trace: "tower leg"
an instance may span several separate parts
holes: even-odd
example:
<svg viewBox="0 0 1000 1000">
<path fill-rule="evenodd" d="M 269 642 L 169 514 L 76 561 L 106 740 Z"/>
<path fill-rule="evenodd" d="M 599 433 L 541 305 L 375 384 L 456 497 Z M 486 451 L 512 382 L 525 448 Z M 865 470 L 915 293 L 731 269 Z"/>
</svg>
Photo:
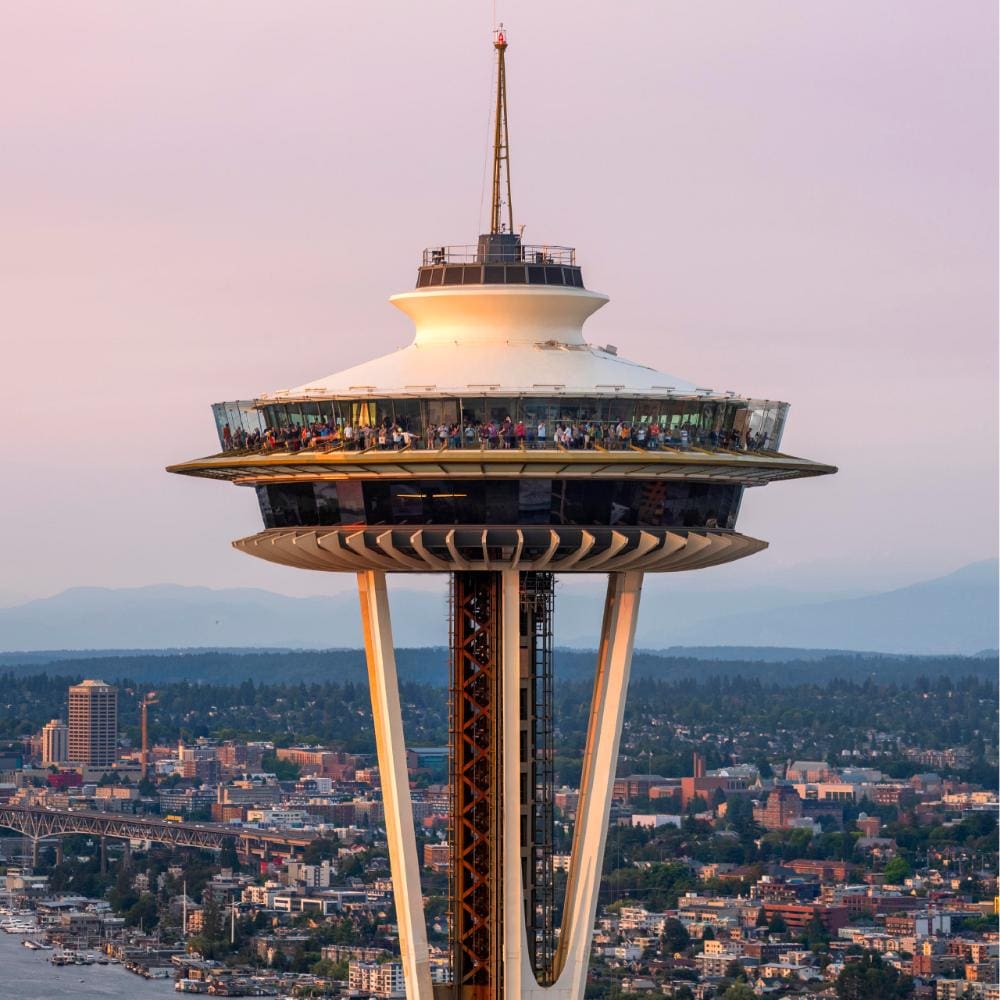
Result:
<svg viewBox="0 0 1000 1000">
<path fill-rule="evenodd" d="M 402 719 L 385 576 L 381 571 L 365 571 L 357 573 L 382 793 L 404 976 L 408 1000 L 432 1000 L 433 990 L 430 974 L 428 947 L 405 751 Z"/>
<path fill-rule="evenodd" d="M 515 740 L 504 741 L 504 820 L 505 886 L 504 915 L 507 926 L 504 979 L 506 1000 L 550 996 L 555 1000 L 581 1000 L 584 992 L 601 876 L 643 574 L 639 572 L 611 573 L 606 599 L 593 698 L 590 715 L 561 935 L 555 961 L 553 986 L 542 987 L 537 984 L 528 959 L 528 943 L 523 921 L 520 861 L 519 790 L 520 749 Z M 517 634 L 516 614 L 511 609 L 516 592 L 516 574 L 504 573 L 504 679 L 515 670 L 514 658 L 506 653 Z M 504 685 L 504 730 L 517 732 L 518 709 L 516 684 Z"/>
</svg>

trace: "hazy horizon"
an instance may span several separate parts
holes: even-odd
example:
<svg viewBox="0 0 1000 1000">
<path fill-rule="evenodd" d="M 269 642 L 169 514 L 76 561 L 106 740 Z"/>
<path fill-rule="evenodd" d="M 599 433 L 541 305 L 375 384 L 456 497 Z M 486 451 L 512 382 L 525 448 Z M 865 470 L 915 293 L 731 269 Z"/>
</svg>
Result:
<svg viewBox="0 0 1000 1000">
<path fill-rule="evenodd" d="M 292 8 L 254 1 L 109 3 L 100 6 L 8 7 L 0 95 L 5 154 L 0 164 L 0 307 L 9 419 L 0 446 L 7 482 L 0 508 L 7 528 L 0 605 L 87 585 L 124 587 L 165 582 L 315 595 L 354 587 L 352 576 L 301 573 L 243 556 L 227 543 L 260 527 L 253 492 L 165 474 L 165 466 L 215 449 L 210 404 L 304 382 L 404 345 L 411 333 L 387 296 L 410 287 L 424 245 L 471 242 L 479 230 L 491 82 L 490 3 L 339 5 L 306 0 Z M 777 0 L 748 5 L 497 4 L 507 29 L 514 215 L 531 241 L 576 245 L 587 282 L 612 300 L 584 329 L 588 339 L 703 385 L 792 403 L 783 450 L 840 466 L 839 475 L 746 491 L 739 528 L 771 545 L 750 561 L 656 583 L 659 588 L 729 589 L 765 585 L 821 592 L 880 590 L 942 575 L 997 553 L 997 9 L 992 3 L 949 8 L 921 0 L 812 6 Z"/>
</svg>

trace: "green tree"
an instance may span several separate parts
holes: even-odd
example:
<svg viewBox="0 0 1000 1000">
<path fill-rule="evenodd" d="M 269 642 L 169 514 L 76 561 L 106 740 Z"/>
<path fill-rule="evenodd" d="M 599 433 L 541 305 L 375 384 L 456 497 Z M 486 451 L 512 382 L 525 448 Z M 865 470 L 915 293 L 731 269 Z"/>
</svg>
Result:
<svg viewBox="0 0 1000 1000">
<path fill-rule="evenodd" d="M 690 935 L 682 922 L 675 918 L 669 918 L 665 921 L 661 939 L 664 950 L 670 954 L 674 954 L 685 951 L 690 946 Z"/>
<path fill-rule="evenodd" d="M 735 980 L 746 980 L 746 974 L 742 964 L 735 959 L 727 963 L 725 970 L 725 978 Z"/>
<path fill-rule="evenodd" d="M 912 873 L 911 867 L 904 857 L 897 855 L 888 862 L 884 871 L 885 882 L 892 884 L 902 884 Z"/>
<path fill-rule="evenodd" d="M 265 772 L 272 773 L 280 780 L 286 780 L 290 781 L 295 780 L 300 776 L 301 770 L 299 766 L 290 761 L 279 759 L 275 753 L 265 754 L 262 758 L 262 767 Z"/>
<path fill-rule="evenodd" d="M 751 987 L 744 983 L 735 983 L 727 989 L 723 995 L 723 1000 L 757 1000 L 757 995 Z"/>
<path fill-rule="evenodd" d="M 897 969 L 885 963 L 877 953 L 867 952 L 859 960 L 848 963 L 838 977 L 836 984 L 837 997 L 841 1000 L 891 1000 L 912 996 L 914 985 L 910 977 L 901 975 Z"/>
</svg>

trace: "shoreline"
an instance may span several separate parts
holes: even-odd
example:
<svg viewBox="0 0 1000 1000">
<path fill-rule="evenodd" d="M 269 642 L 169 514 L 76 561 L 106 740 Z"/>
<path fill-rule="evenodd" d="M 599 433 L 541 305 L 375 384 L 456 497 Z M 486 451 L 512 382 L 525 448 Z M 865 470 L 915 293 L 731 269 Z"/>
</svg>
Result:
<svg viewBox="0 0 1000 1000">
<path fill-rule="evenodd" d="M 56 966 L 49 961 L 53 951 L 27 949 L 21 942 L 32 935 L 4 934 L 0 935 L 0 1000 L 106 1000 L 151 1000 L 176 995 L 173 979 L 151 980 L 129 971 L 121 964 Z"/>
</svg>

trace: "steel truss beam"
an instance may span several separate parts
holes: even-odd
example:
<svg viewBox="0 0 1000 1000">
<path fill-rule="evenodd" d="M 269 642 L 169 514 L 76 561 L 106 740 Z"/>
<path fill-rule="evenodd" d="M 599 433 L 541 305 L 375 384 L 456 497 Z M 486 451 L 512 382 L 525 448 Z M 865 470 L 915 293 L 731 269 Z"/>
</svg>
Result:
<svg viewBox="0 0 1000 1000">
<path fill-rule="evenodd" d="M 242 853 L 261 853 L 271 850 L 290 852 L 308 846 L 314 838 L 310 836 L 230 830 L 214 825 L 203 824 L 169 823 L 153 819 L 92 812 L 74 812 L 27 807 L 0 806 L 0 826 L 14 830 L 34 840 L 65 834 L 83 834 L 124 839 L 144 840 L 176 846 L 217 850 L 229 844 Z"/>
</svg>

